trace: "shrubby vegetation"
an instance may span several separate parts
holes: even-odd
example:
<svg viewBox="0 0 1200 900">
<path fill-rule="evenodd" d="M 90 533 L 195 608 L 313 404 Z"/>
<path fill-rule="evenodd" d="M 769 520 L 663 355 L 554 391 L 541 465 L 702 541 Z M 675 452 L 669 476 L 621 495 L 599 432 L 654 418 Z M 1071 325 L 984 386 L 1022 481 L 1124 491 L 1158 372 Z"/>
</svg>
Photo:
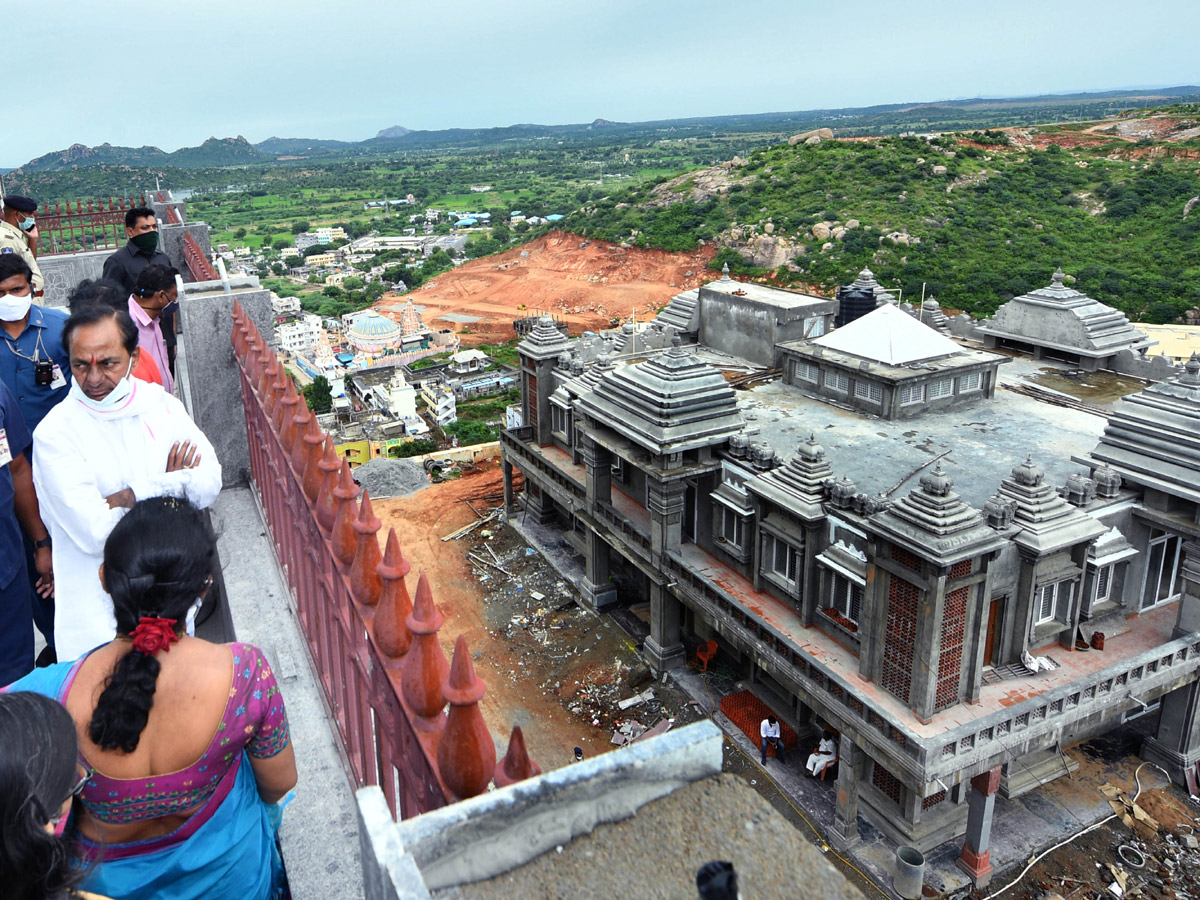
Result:
<svg viewBox="0 0 1200 900">
<path fill-rule="evenodd" d="M 592 204 L 568 218 L 567 227 L 587 236 L 671 250 L 691 250 L 704 241 L 721 240 L 737 225 L 763 235 L 769 222 L 774 234 L 798 243 L 793 271 L 762 272 L 727 247 L 719 252 L 711 268 L 727 263 L 734 274 L 830 292 L 869 265 L 883 285 L 916 301 L 923 291 L 949 307 L 986 315 L 1016 295 L 1047 285 L 1056 266 L 1075 276 L 1077 288 L 1141 321 L 1169 321 L 1200 302 L 1200 209 L 1184 219 L 1183 205 L 1200 191 L 1194 159 L 1129 159 L 1127 143 L 1091 148 L 1032 150 L 1007 146 L 1005 133 L 979 133 L 963 138 L 996 146 L 984 152 L 951 136 L 890 138 L 872 142 L 767 147 L 751 155 L 745 166 L 732 171 L 729 190 L 698 202 L 687 199 L 668 204 L 637 187 Z M 862 223 L 825 252 L 810 230 L 818 222 L 845 223 L 852 218 Z M 886 235 L 901 232 L 899 243 Z"/>
</svg>

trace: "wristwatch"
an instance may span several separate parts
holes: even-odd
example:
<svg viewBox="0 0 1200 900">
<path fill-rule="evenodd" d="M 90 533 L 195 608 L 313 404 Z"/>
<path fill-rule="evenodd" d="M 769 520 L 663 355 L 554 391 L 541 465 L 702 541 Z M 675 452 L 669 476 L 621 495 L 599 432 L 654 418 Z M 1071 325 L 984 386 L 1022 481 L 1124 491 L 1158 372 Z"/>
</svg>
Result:
<svg viewBox="0 0 1200 900">
<path fill-rule="evenodd" d="M 48 535 L 44 538 L 33 542 L 33 548 L 38 549 L 47 548 L 51 547 L 52 543 L 51 537 Z"/>
</svg>

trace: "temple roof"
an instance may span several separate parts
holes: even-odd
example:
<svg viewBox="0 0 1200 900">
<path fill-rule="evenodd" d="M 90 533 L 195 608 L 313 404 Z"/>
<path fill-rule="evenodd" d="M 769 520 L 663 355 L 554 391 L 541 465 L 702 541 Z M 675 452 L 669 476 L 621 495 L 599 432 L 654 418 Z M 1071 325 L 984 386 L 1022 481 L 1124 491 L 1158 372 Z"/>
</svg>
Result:
<svg viewBox="0 0 1200 900">
<path fill-rule="evenodd" d="M 1112 355 L 1124 349 L 1140 350 L 1155 344 L 1145 334 L 1134 328 L 1124 314 L 1064 284 L 1064 274 L 1060 268 L 1054 274 L 1050 285 L 1018 297 L 1001 306 L 990 321 L 980 324 L 981 330 L 996 337 L 1013 339 L 1034 345 L 1051 347 L 1083 356 L 1100 358 Z"/>
<path fill-rule="evenodd" d="M 790 512 L 809 521 L 824 515 L 825 484 L 833 479 L 832 467 L 825 457 L 825 450 L 816 442 L 815 435 L 810 435 L 808 440 L 800 444 L 798 450 L 787 463 L 747 482 L 746 486 L 749 491 L 771 498 L 780 503 Z"/>
<path fill-rule="evenodd" d="M 1194 353 L 1181 373 L 1166 381 L 1149 385 L 1139 393 L 1128 396 L 1118 401 L 1097 446 L 1085 458 L 1076 460 L 1091 465 L 1106 463 L 1119 473 L 1125 481 L 1159 490 L 1200 503 L 1200 358 Z"/>
<path fill-rule="evenodd" d="M 899 365 L 961 353 L 964 348 L 890 304 L 885 304 L 864 316 L 824 336 L 814 339 L 811 343 L 853 355 L 866 360 L 894 365 Z"/>
<path fill-rule="evenodd" d="M 718 371 L 682 349 L 679 335 L 674 336 L 671 349 L 646 361 L 603 371 L 594 389 L 581 395 L 577 403 L 586 414 L 602 422 L 635 443 L 657 454 L 674 453 L 723 442 L 744 426 L 733 390 Z"/>
<path fill-rule="evenodd" d="M 1005 539 L 987 526 L 980 511 L 968 505 L 952 490 L 953 482 L 943 470 L 939 459 L 936 469 L 921 476 L 919 487 L 870 518 L 868 528 L 889 540 L 938 565 L 946 565 L 1000 549 L 1005 544 Z"/>
<path fill-rule="evenodd" d="M 1021 531 L 1011 536 L 1014 542 L 1041 555 L 1047 554 L 1086 541 L 1092 541 L 1106 531 L 1098 521 L 1066 501 L 1046 478 L 1043 470 L 1028 457 L 1025 461 L 1012 469 L 1010 476 L 1002 481 L 998 491 L 998 496 L 1013 503 L 1013 522 Z"/>
<path fill-rule="evenodd" d="M 885 288 L 879 284 L 874 274 L 870 269 L 865 267 L 848 287 L 852 289 L 868 290 L 872 292 L 878 304 L 896 304 L 897 298 Z"/>
<path fill-rule="evenodd" d="M 542 315 L 533 329 L 529 334 L 518 346 L 518 354 L 536 360 L 542 360 L 557 356 L 570 348 L 568 339 L 559 329 L 551 315 Z"/>
</svg>

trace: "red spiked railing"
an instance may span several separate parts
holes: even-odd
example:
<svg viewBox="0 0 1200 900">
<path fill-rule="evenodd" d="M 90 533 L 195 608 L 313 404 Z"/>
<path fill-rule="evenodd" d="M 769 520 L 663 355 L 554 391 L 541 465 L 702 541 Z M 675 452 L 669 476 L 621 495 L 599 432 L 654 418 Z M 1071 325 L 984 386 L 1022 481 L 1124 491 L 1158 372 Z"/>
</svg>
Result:
<svg viewBox="0 0 1200 900">
<path fill-rule="evenodd" d="M 183 251 L 185 262 L 193 281 L 212 281 L 217 280 L 219 276 L 193 235 L 185 232 L 183 242 Z"/>
<path fill-rule="evenodd" d="M 39 235 L 39 254 L 47 256 L 93 250 L 114 249 L 123 246 L 127 239 L 125 231 L 125 214 L 129 209 L 146 205 L 145 195 L 137 197 L 126 197 L 55 202 L 52 207 L 48 203 L 39 209 L 37 220 Z"/>
<path fill-rule="evenodd" d="M 419 575 L 413 600 L 405 583 L 410 567 L 391 528 L 381 555 L 379 543 L 380 520 L 374 515 L 369 495 L 353 482 L 347 461 L 337 459 L 331 436 L 322 432 L 304 400 L 247 314 L 236 304 L 232 339 L 240 370 L 253 476 L 277 553 L 293 593 L 316 673 L 343 745 L 350 775 L 356 785 L 380 785 L 395 816 L 403 819 L 485 791 L 493 776 L 500 787 L 541 772 L 528 756 L 520 729 L 514 727 L 507 753 L 498 767 L 494 744 L 478 707 L 486 687 L 476 676 L 465 637 L 459 637 L 450 664 L 437 638 L 444 620 L 436 606 L 426 574 Z"/>
</svg>

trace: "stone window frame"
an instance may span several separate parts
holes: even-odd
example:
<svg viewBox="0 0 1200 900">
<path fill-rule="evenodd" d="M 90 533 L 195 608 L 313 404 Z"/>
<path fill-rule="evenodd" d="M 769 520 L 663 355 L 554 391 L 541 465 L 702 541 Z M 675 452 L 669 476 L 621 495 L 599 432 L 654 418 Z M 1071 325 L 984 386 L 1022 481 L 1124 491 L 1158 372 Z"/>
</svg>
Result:
<svg viewBox="0 0 1200 900">
<path fill-rule="evenodd" d="M 927 383 L 927 396 L 930 401 L 941 399 L 952 396 L 954 392 L 954 379 L 950 377 L 933 380 Z"/>
<path fill-rule="evenodd" d="M 1073 577 L 1043 583 L 1036 586 L 1033 607 L 1033 624 L 1035 631 L 1052 623 L 1065 623 L 1075 596 L 1075 585 L 1079 579 Z M 1061 596 L 1064 584 L 1067 588 L 1066 597 Z M 1051 595 L 1047 595 L 1047 590 L 1052 590 Z"/>
<path fill-rule="evenodd" d="M 1146 564 L 1144 568 L 1138 609 L 1143 612 L 1177 600 L 1182 594 L 1181 573 L 1183 558 L 1183 539 L 1180 535 L 1152 526 L 1145 550 Z M 1162 583 L 1162 572 L 1168 563 L 1166 550 L 1173 542 L 1175 548 L 1173 558 L 1170 563 L 1171 569 L 1169 589 L 1166 595 L 1158 598 L 1152 603 L 1146 604 L 1147 590 L 1150 585 L 1151 567 L 1155 545 L 1161 545 L 1165 548 L 1158 565 L 1156 596 Z"/>
<path fill-rule="evenodd" d="M 719 519 L 720 526 L 717 530 L 717 536 L 724 539 L 723 543 L 739 552 L 744 548 L 746 536 L 749 531 L 748 524 L 749 516 L 738 511 L 723 503 L 715 503 L 715 511 Z M 730 537 L 729 528 L 731 521 L 734 527 L 734 535 Z"/>
<path fill-rule="evenodd" d="M 865 591 L 863 586 L 856 583 L 841 573 L 830 569 L 829 601 L 839 614 L 857 626 L 861 618 L 863 605 L 865 601 Z"/>
<path fill-rule="evenodd" d="M 795 372 L 796 378 L 801 381 L 812 384 L 818 384 L 820 379 L 820 368 L 813 363 L 802 360 L 795 361 Z"/>
<path fill-rule="evenodd" d="M 883 401 L 883 390 L 882 386 L 875 382 L 863 379 L 856 379 L 854 383 L 854 397 L 873 404 L 877 404 L 881 405 Z"/>
<path fill-rule="evenodd" d="M 1092 605 L 1109 602 L 1112 598 L 1112 591 L 1116 573 L 1116 562 L 1109 562 L 1095 567 L 1093 583 Z"/>
<path fill-rule="evenodd" d="M 978 371 L 965 374 L 958 378 L 958 390 L 959 394 L 980 391 L 983 387 L 983 373 Z"/>
<path fill-rule="evenodd" d="M 898 401 L 901 406 L 909 406 L 924 403 L 926 399 L 926 395 L 925 382 L 917 383 L 902 384 L 899 388 L 898 393 Z"/>
<path fill-rule="evenodd" d="M 794 591 L 799 587 L 799 570 L 801 566 L 800 551 L 785 539 L 764 529 L 761 534 L 760 548 L 761 546 L 760 571 L 763 576 L 787 590 Z M 780 546 L 786 554 L 784 559 L 785 573 L 780 573 L 776 567 Z M 787 573 L 790 569 L 791 578 Z"/>
<path fill-rule="evenodd" d="M 850 390 L 850 377 L 846 373 L 831 369 L 825 371 L 824 380 L 824 386 L 831 391 L 843 394 L 848 394 Z"/>
</svg>

